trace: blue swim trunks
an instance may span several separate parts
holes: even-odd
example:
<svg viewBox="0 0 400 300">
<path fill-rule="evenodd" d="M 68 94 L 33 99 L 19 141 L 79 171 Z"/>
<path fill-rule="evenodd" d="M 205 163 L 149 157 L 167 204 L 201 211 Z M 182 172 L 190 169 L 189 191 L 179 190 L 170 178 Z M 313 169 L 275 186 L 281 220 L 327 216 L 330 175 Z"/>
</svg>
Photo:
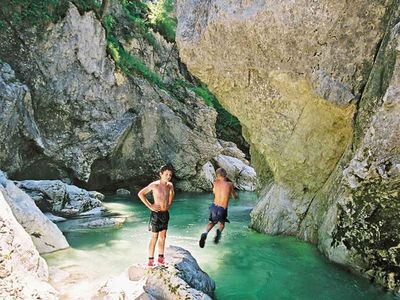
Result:
<svg viewBox="0 0 400 300">
<path fill-rule="evenodd" d="M 210 222 L 211 222 L 215 224 L 219 222 L 228 222 L 229 224 L 229 220 L 227 218 L 228 214 L 227 209 L 224 208 L 213 203 L 210 207 L 210 214 L 209 218 Z"/>
</svg>

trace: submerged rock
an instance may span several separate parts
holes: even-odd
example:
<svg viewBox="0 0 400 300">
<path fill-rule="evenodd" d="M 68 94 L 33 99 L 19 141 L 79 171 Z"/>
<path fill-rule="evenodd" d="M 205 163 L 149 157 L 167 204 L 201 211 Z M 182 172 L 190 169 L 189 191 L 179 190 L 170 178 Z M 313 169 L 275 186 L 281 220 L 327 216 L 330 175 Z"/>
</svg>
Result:
<svg viewBox="0 0 400 300">
<path fill-rule="evenodd" d="M 106 209 L 103 207 L 96 207 L 92 209 L 79 214 L 79 216 L 99 216 L 104 214 Z"/>
<path fill-rule="evenodd" d="M 45 216 L 51 221 L 56 223 L 59 222 L 67 220 L 67 219 L 62 217 L 56 216 L 50 213 L 44 213 Z"/>
<path fill-rule="evenodd" d="M 171 246 L 166 249 L 165 255 L 166 259 L 166 265 L 149 269 L 142 266 L 132 266 L 126 271 L 118 277 L 110 279 L 99 291 L 99 297 L 103 297 L 107 299 L 120 299 L 121 296 L 125 299 L 169 299 L 173 300 L 180 299 L 212 299 L 214 295 L 215 283 L 206 273 L 201 270 L 196 261 L 187 250 L 175 246 Z"/>
<path fill-rule="evenodd" d="M 130 196 L 130 191 L 125 189 L 119 188 L 121 189 L 117 189 L 116 194 L 120 196 Z"/>
<path fill-rule="evenodd" d="M 15 217 L 31 237 L 33 242 L 40 253 L 46 253 L 56 251 L 56 250 L 68 248 L 69 244 L 62 233 L 55 224 L 48 219 L 39 209 L 34 202 L 25 192 L 20 189 L 11 181 L 7 179 L 4 173 L 0 171 L 0 189 L 2 192 L 5 200 L 11 208 Z"/>
<path fill-rule="evenodd" d="M 108 217 L 104 218 L 98 219 L 82 223 L 79 224 L 79 227 L 84 228 L 90 228 L 94 229 L 99 228 L 116 228 L 121 227 L 126 220 L 126 218 L 113 218 Z"/>
</svg>

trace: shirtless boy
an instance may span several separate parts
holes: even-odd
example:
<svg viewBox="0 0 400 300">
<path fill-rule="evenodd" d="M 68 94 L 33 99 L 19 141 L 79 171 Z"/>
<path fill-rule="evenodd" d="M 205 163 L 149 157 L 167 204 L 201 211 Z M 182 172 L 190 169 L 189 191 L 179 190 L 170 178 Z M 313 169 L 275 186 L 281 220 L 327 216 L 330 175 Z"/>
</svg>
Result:
<svg viewBox="0 0 400 300">
<path fill-rule="evenodd" d="M 204 249 L 205 242 L 207 238 L 208 232 L 219 222 L 219 227 L 216 232 L 216 235 L 213 241 L 217 244 L 219 241 L 226 222 L 230 222 L 227 218 L 227 209 L 229 201 L 231 194 L 234 199 L 238 199 L 238 196 L 234 189 L 232 182 L 228 181 L 226 170 L 222 168 L 216 169 L 216 179 L 213 186 L 214 200 L 213 204 L 210 206 L 210 210 L 209 223 L 206 228 L 206 232 L 202 234 L 199 242 L 199 246 Z"/>
<path fill-rule="evenodd" d="M 173 184 L 170 182 L 172 177 L 173 171 L 170 166 L 162 166 L 159 171 L 160 179 L 151 183 L 140 191 L 138 195 L 140 199 L 151 211 L 149 226 L 149 229 L 152 233 L 151 239 L 149 245 L 149 256 L 148 265 L 149 267 L 154 266 L 154 257 L 155 247 L 158 240 L 158 265 L 164 265 L 164 255 L 165 241 L 168 227 L 169 215 L 168 211 L 172 203 L 174 196 L 174 191 Z M 146 196 L 149 192 L 153 192 L 154 204 L 150 203 Z"/>
</svg>

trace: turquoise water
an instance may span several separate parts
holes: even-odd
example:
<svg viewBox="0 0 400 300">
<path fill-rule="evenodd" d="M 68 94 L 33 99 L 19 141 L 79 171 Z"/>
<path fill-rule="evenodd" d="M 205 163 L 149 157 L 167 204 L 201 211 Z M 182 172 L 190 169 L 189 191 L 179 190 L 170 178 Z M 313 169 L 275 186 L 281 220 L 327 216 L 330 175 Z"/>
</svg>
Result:
<svg viewBox="0 0 400 300">
<path fill-rule="evenodd" d="M 189 250 L 197 260 L 202 269 L 216 281 L 216 295 L 219 300 L 243 299 L 247 300 L 274 299 L 400 299 L 392 294 L 386 292 L 364 279 L 349 273 L 330 263 L 311 245 L 300 241 L 292 237 L 277 237 L 260 234 L 248 228 L 250 219 L 249 214 L 256 201 L 256 194 L 241 192 L 239 201 L 232 200 L 229 209 L 229 218 L 231 223 L 227 224 L 220 244 L 216 245 L 211 241 L 216 231 L 212 231 L 204 249 L 198 248 L 198 240 L 207 223 L 208 215 L 208 207 L 211 202 L 211 194 L 178 193 L 170 212 L 171 217 L 167 240 L 167 245 L 177 245 Z M 45 256 L 50 266 L 56 266 L 74 274 L 75 280 L 71 280 L 70 285 L 65 293 L 67 298 L 83 299 L 104 283 L 111 276 L 119 274 L 133 263 L 146 263 L 148 242 L 150 235 L 147 229 L 149 213 L 148 209 L 139 201 L 115 196 L 108 196 L 105 201 L 106 207 L 116 215 L 128 218 L 121 229 L 79 230 L 76 226 L 81 222 L 87 222 L 88 219 L 67 221 L 59 224 L 72 248 Z"/>
</svg>

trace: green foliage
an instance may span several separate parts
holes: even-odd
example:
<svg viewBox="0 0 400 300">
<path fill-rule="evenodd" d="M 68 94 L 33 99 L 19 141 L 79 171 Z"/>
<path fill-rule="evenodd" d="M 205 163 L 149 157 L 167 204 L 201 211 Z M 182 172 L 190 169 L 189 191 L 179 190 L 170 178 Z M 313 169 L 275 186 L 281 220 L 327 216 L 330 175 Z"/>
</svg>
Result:
<svg viewBox="0 0 400 300">
<path fill-rule="evenodd" d="M 216 125 L 216 130 L 218 137 L 227 140 L 235 140 L 235 137 L 241 135 L 242 129 L 241 125 L 238 119 L 227 111 L 222 106 L 217 99 L 208 89 L 204 84 L 200 86 L 196 86 L 188 87 L 195 93 L 204 100 L 205 104 L 216 109 L 217 113 L 218 113 Z M 235 142 L 239 145 L 238 141 Z"/>
<path fill-rule="evenodd" d="M 171 84 L 175 87 L 183 87 L 187 88 L 192 91 L 198 96 L 202 98 L 205 104 L 216 109 L 218 115 L 216 127 L 217 127 L 217 132 L 223 132 L 226 128 L 230 128 L 239 133 L 240 136 L 241 132 L 241 126 L 239 120 L 223 108 L 215 96 L 208 90 L 207 86 L 203 85 L 197 86 L 185 81 L 181 80 L 176 80 Z"/>
<path fill-rule="evenodd" d="M 134 74 L 137 74 L 142 76 L 151 82 L 155 84 L 161 88 L 165 88 L 165 85 L 157 74 L 149 69 L 142 60 L 128 53 L 121 44 L 118 40 L 112 33 L 107 33 L 107 47 L 108 51 L 113 58 L 116 64 L 128 77 Z"/>
<path fill-rule="evenodd" d="M 116 43 L 110 40 L 109 40 L 107 44 L 107 48 L 110 54 L 113 58 L 116 64 L 119 65 L 120 63 L 120 59 L 119 48 Z"/>
<path fill-rule="evenodd" d="M 83 12 L 92 11 L 98 11 L 101 7 L 102 1 L 100 0 L 74 0 L 70 1 L 72 2 L 77 6 L 81 13 Z"/>
<path fill-rule="evenodd" d="M 41 25 L 45 24 L 49 22 L 56 22 L 58 19 L 62 8 L 65 1 L 59 0 L 35 0 L 31 1 L 27 0 L 6 0 L 1 3 L 0 9 L 0 14 L 2 19 L 6 19 L 14 26 L 27 26 Z"/>
<path fill-rule="evenodd" d="M 12 250 L 8 251 L 8 252 L 3 255 L 5 256 L 3 256 L 5 260 L 10 260 L 12 257 L 13 250 Z"/>
<path fill-rule="evenodd" d="M 140 1 L 134 0 L 119 0 L 123 8 L 124 13 L 126 17 L 131 23 L 135 29 L 135 31 L 139 31 L 139 32 L 144 39 L 156 49 L 159 49 L 159 45 L 154 37 L 149 31 L 149 26 L 147 17 L 149 12 L 146 4 Z"/>
<path fill-rule="evenodd" d="M 239 120 L 224 109 L 217 99 L 208 89 L 205 85 L 193 87 L 192 86 L 191 90 L 201 97 L 207 105 L 212 107 L 216 109 L 218 113 L 218 117 L 220 122 L 217 123 L 217 131 L 220 131 L 227 127 L 236 129 L 240 131 L 241 127 Z"/>
<path fill-rule="evenodd" d="M 175 41 L 177 21 L 176 17 L 171 17 L 170 15 L 174 8 L 174 0 L 160 0 L 156 2 L 147 4 L 149 8 L 150 12 L 148 17 L 150 22 L 154 29 L 166 38 L 170 43 Z"/>
<path fill-rule="evenodd" d="M 0 7 L 0 18 L 1 18 L 0 22 L 4 23 L 4 20 L 8 20 L 12 26 L 17 28 L 22 27 L 44 26 L 49 23 L 55 23 L 64 15 L 68 7 L 68 0 L 2 0 Z M 73 0 L 72 2 L 77 6 L 81 13 L 85 11 L 94 10 L 95 11 L 101 7 L 101 0 Z"/>
<path fill-rule="evenodd" d="M 145 4 L 140 1 L 132 0 L 120 0 L 120 2 L 123 8 L 125 15 L 136 27 L 142 29 L 145 33 L 148 29 L 147 28 L 147 16 L 148 12 L 147 7 Z"/>
<path fill-rule="evenodd" d="M 202 98 L 206 105 L 216 108 L 218 106 L 217 103 L 219 104 L 217 100 L 216 99 L 206 87 L 198 86 L 194 86 L 196 87 L 191 87 L 191 90 L 197 95 Z"/>
<path fill-rule="evenodd" d="M 116 22 L 115 18 L 111 15 L 107 15 L 103 20 L 103 24 L 106 30 L 106 32 L 113 32 L 113 31 L 115 27 Z"/>
<path fill-rule="evenodd" d="M 103 20 L 103 24 L 106 30 L 107 36 L 107 50 L 114 60 L 116 64 L 128 77 L 134 74 L 140 75 L 161 88 L 166 87 L 156 72 L 151 71 L 141 59 L 127 52 L 117 38 L 115 32 L 119 24 L 113 15 L 107 15 Z M 125 0 L 120 0 L 125 16 L 137 32 L 138 30 L 144 38 L 151 44 L 156 44 L 155 40 L 148 30 L 147 21 L 144 19 L 147 14 L 147 8 L 145 4 L 139 1 Z"/>
</svg>

